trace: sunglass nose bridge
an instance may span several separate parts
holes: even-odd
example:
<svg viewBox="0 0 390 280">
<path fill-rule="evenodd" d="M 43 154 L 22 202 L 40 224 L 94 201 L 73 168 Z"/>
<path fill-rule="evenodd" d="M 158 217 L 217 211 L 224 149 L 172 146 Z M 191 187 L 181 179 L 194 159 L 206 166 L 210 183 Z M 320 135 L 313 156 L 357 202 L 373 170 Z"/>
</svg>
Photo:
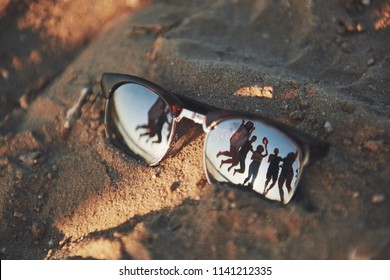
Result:
<svg viewBox="0 0 390 280">
<path fill-rule="evenodd" d="M 192 111 L 187 109 L 183 109 L 180 113 L 180 115 L 175 119 L 178 123 L 179 122 L 183 119 L 181 118 L 186 118 L 193 121 L 194 123 L 203 125 L 205 122 L 206 116 L 202 114 L 198 113 Z"/>
</svg>

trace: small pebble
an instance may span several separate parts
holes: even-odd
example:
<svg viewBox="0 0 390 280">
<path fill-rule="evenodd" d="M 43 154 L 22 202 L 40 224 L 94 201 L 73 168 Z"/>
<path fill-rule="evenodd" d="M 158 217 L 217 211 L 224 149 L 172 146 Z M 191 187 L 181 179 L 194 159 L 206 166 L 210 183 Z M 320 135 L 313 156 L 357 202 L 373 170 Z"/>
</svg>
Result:
<svg viewBox="0 0 390 280">
<path fill-rule="evenodd" d="M 347 53 L 351 53 L 353 51 L 353 47 L 352 44 L 351 44 L 347 42 L 343 42 L 341 45 L 342 50 Z"/>
<path fill-rule="evenodd" d="M 346 100 L 342 101 L 341 100 L 340 105 L 342 110 L 348 113 L 353 113 L 355 110 L 355 104 L 353 102 Z"/>
<path fill-rule="evenodd" d="M 383 194 L 376 194 L 372 196 L 371 201 L 374 204 L 379 204 L 384 202 L 385 200 L 385 195 Z"/>
<path fill-rule="evenodd" d="M 23 214 L 21 212 L 15 211 L 13 216 L 16 218 L 22 218 L 23 216 Z"/>
<path fill-rule="evenodd" d="M 171 186 L 171 188 L 170 186 L 171 191 L 174 191 L 179 188 L 180 184 L 180 182 L 174 182 Z"/>
<path fill-rule="evenodd" d="M 362 23 L 358 23 L 356 26 L 356 31 L 359 32 L 363 32 L 367 29 L 365 27 Z"/>
<path fill-rule="evenodd" d="M 360 196 L 359 192 L 356 191 L 352 193 L 352 197 L 354 198 L 358 198 Z"/>
<path fill-rule="evenodd" d="M 42 62 L 42 58 L 41 54 L 39 50 L 36 49 L 34 50 L 30 53 L 29 62 L 37 64 L 41 64 Z"/>
<path fill-rule="evenodd" d="M 368 66 L 371 66 L 375 64 L 375 62 L 373 58 L 369 59 L 367 62 Z"/>
<path fill-rule="evenodd" d="M 366 142 L 365 141 L 364 148 L 367 150 L 374 153 L 377 153 L 382 145 L 383 145 L 383 143 L 382 141 L 374 140 L 370 140 Z"/>
<path fill-rule="evenodd" d="M 334 130 L 334 128 L 332 124 L 328 121 L 326 121 L 324 125 L 325 132 L 329 134 L 333 132 Z"/>
<path fill-rule="evenodd" d="M 23 176 L 23 172 L 19 169 L 17 171 L 16 169 L 15 176 L 17 180 L 22 180 Z"/>
<path fill-rule="evenodd" d="M 288 80 L 289 85 L 293 88 L 295 89 L 299 89 L 300 87 L 300 86 L 299 82 L 298 82 L 294 80 L 290 80 L 289 82 Z"/>
<path fill-rule="evenodd" d="M 5 68 L 0 68 L 0 75 L 4 80 L 8 80 L 9 76 L 9 74 L 8 70 L 4 69 Z"/>
<path fill-rule="evenodd" d="M 52 180 L 54 177 L 53 173 L 52 172 L 48 172 L 50 173 L 47 173 L 47 178 L 48 180 Z"/>
<path fill-rule="evenodd" d="M 344 26 L 346 30 L 346 31 L 350 32 L 354 32 L 355 30 L 355 23 L 351 20 L 348 20 L 344 21 Z"/>
<path fill-rule="evenodd" d="M 50 246 L 52 246 L 54 243 L 52 239 L 50 239 L 47 244 Z"/>
<path fill-rule="evenodd" d="M 28 102 L 28 98 L 27 94 L 23 94 L 19 99 L 19 104 L 22 109 L 27 109 L 29 105 Z"/>
<path fill-rule="evenodd" d="M 369 6 L 371 1 L 369 0 L 361 0 L 362 4 L 368 6 Z"/>
<path fill-rule="evenodd" d="M 236 209 L 237 208 L 237 204 L 234 202 L 233 202 L 229 204 L 229 209 Z"/>
<path fill-rule="evenodd" d="M 29 166 L 30 166 L 34 165 L 38 163 L 38 160 L 41 154 L 39 151 L 34 151 L 36 152 L 31 152 L 20 156 L 19 159 L 20 160 L 25 164 Z"/>
<path fill-rule="evenodd" d="M 45 232 L 45 228 L 43 224 L 36 222 L 34 222 L 31 227 L 31 231 L 35 239 L 41 239 L 43 236 Z"/>
<path fill-rule="evenodd" d="M 295 110 L 297 111 L 293 111 L 290 115 L 290 117 L 293 121 L 294 120 L 302 121 L 304 118 L 304 112 L 300 110 Z"/>
</svg>

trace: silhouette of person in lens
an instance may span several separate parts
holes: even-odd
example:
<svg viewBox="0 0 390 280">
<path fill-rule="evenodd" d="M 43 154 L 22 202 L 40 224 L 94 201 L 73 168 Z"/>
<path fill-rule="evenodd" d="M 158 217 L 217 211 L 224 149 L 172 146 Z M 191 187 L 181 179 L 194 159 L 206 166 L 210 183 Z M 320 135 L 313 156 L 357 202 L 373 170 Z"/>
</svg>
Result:
<svg viewBox="0 0 390 280">
<path fill-rule="evenodd" d="M 226 156 L 231 158 L 232 163 L 238 162 L 238 154 L 239 150 L 249 138 L 250 138 L 251 134 L 255 128 L 253 122 L 249 121 L 245 122 L 243 119 L 241 124 L 235 133 L 231 136 L 230 141 L 230 150 L 228 151 L 221 151 L 217 153 L 217 157 L 222 156 L 220 155 Z M 223 164 L 222 160 L 221 163 L 220 168 Z"/>
<path fill-rule="evenodd" d="M 229 159 L 225 160 L 222 160 L 221 163 L 220 168 L 223 164 L 230 163 L 231 165 L 228 169 L 229 172 L 232 168 L 240 163 L 240 171 L 242 168 L 242 174 L 245 170 L 245 160 L 247 155 L 249 151 L 254 152 L 252 144 L 256 141 L 257 137 L 252 135 L 251 139 L 246 141 L 243 146 L 239 149 L 237 157 L 233 157 Z M 237 169 L 234 171 L 234 175 L 236 173 Z"/>
<path fill-rule="evenodd" d="M 253 189 L 254 182 L 257 177 L 260 166 L 263 158 L 267 156 L 268 156 L 267 144 L 266 146 L 265 144 L 265 154 L 262 154 L 264 150 L 264 148 L 262 145 L 258 145 L 256 149 L 253 153 L 251 159 L 252 161 L 249 167 L 248 177 L 244 180 L 243 185 L 244 185 L 251 179 L 252 179 L 250 183 L 249 182 L 249 186 Z"/>
<path fill-rule="evenodd" d="M 284 205 L 284 194 L 283 187 L 285 183 L 288 193 L 292 190 L 291 185 L 292 180 L 294 175 L 293 164 L 295 161 L 298 155 L 298 151 L 294 152 L 296 153 L 291 152 L 284 158 L 282 159 L 283 163 L 281 172 L 278 181 L 279 192 L 281 201 Z"/>
<path fill-rule="evenodd" d="M 245 171 L 245 163 L 247 155 L 251 150 L 252 154 L 254 152 L 252 144 L 257 140 L 257 137 L 256 136 L 252 136 L 251 139 L 246 141 L 239 151 L 238 156 L 238 160 L 233 166 L 233 162 L 230 168 L 229 166 L 228 172 L 234 166 L 235 166 L 239 163 L 240 164 L 240 168 L 234 170 L 233 177 L 236 173 L 236 172 L 240 173 L 244 173 Z"/>
<path fill-rule="evenodd" d="M 138 125 L 135 130 L 142 129 L 140 128 L 148 130 L 141 134 L 140 137 L 147 136 L 149 137 L 146 142 L 157 135 L 157 140 L 155 140 L 151 143 L 161 143 L 162 139 L 162 130 L 165 123 L 168 123 L 167 113 L 169 112 L 166 106 L 165 101 L 161 98 L 157 98 L 156 102 L 151 107 L 148 112 L 148 120 L 147 124 L 143 125 Z"/>
<path fill-rule="evenodd" d="M 274 186 L 277 181 L 278 177 L 279 169 L 279 165 L 282 158 L 278 156 L 279 152 L 279 148 L 275 148 L 274 150 L 274 154 L 271 154 L 268 158 L 269 167 L 268 167 L 266 175 L 266 179 L 264 189 L 264 195 L 266 195 Z M 270 188 L 266 189 L 271 180 L 272 178 L 272 184 L 268 187 Z"/>
</svg>

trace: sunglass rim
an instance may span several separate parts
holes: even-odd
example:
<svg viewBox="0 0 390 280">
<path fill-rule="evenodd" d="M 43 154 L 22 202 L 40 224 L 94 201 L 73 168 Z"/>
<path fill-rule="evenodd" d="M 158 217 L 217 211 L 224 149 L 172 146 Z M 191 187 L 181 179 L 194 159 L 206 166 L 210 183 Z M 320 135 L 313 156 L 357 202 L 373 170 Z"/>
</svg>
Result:
<svg viewBox="0 0 390 280">
<path fill-rule="evenodd" d="M 271 119 L 267 117 L 245 112 L 224 109 L 212 106 L 182 95 L 171 93 L 160 86 L 148 80 L 133 75 L 114 73 L 103 73 L 101 80 L 101 87 L 105 98 L 110 99 L 117 88 L 128 83 L 135 83 L 146 87 L 164 99 L 170 106 L 174 118 L 178 116 L 179 112 L 172 110 L 172 106 L 182 109 L 188 109 L 197 113 L 200 113 L 206 116 L 205 125 L 208 129 L 212 129 L 212 127 L 222 119 L 229 118 L 242 118 L 260 121 L 281 131 L 297 143 L 303 153 L 305 153 L 305 156 L 309 155 L 308 162 L 311 162 L 326 155 L 328 152 L 330 145 L 329 143 L 313 137 L 306 133 Z M 166 153 L 160 159 L 155 165 L 162 161 L 166 157 Z"/>
<path fill-rule="evenodd" d="M 263 120 L 258 118 L 245 118 L 246 116 L 241 116 L 228 113 L 230 114 L 226 114 L 225 117 L 218 118 L 213 124 L 214 128 L 218 126 L 221 122 L 232 120 L 242 120 L 244 117 L 247 121 L 254 121 L 260 122 L 275 129 L 280 133 L 286 135 L 286 137 L 296 145 L 298 150 L 299 169 L 302 170 L 309 163 L 310 155 L 310 150 L 303 150 L 307 147 L 301 145 L 294 140 L 291 136 L 287 135 L 285 131 L 275 126 L 271 126 Z M 211 172 L 208 172 L 206 151 L 207 147 L 206 147 L 210 133 L 207 133 L 204 141 L 203 150 L 203 163 L 206 177 L 209 183 L 216 182 L 222 183 L 211 176 L 210 178 Z M 301 179 L 301 171 L 297 174 L 299 174 L 293 189 L 293 192 L 289 199 L 281 203 L 284 205 L 288 204 L 293 197 L 297 189 L 299 183 Z M 264 198 L 270 201 L 276 201 L 280 202 L 282 201 L 274 200 L 268 198 L 263 194 L 252 189 L 251 192 L 262 198 Z M 232 182 L 229 183 L 235 186 L 240 186 Z M 238 189 L 242 190 L 242 188 L 238 188 Z"/>
</svg>

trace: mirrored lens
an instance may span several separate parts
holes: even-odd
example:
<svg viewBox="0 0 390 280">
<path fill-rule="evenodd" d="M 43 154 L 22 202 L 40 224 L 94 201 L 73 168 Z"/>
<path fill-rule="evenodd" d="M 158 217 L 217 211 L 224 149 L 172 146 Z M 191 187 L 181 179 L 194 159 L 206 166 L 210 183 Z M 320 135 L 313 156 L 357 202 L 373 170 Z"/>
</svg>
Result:
<svg viewBox="0 0 390 280">
<path fill-rule="evenodd" d="M 112 97 L 111 114 L 115 124 L 117 131 L 130 150 L 144 159 L 149 164 L 154 164 L 164 155 L 169 145 L 173 118 L 170 110 L 166 102 L 158 95 L 146 87 L 133 83 L 129 83 L 121 86 L 115 91 Z"/>
<path fill-rule="evenodd" d="M 259 121 L 244 119 L 228 119 L 220 122 L 208 133 L 205 145 L 205 160 L 206 170 L 208 177 L 211 181 L 232 183 L 238 187 L 243 189 L 252 190 L 264 196 L 269 199 L 280 201 L 285 204 L 290 200 L 297 186 L 302 169 L 302 155 L 298 145 L 282 132 L 277 129 Z"/>
</svg>

